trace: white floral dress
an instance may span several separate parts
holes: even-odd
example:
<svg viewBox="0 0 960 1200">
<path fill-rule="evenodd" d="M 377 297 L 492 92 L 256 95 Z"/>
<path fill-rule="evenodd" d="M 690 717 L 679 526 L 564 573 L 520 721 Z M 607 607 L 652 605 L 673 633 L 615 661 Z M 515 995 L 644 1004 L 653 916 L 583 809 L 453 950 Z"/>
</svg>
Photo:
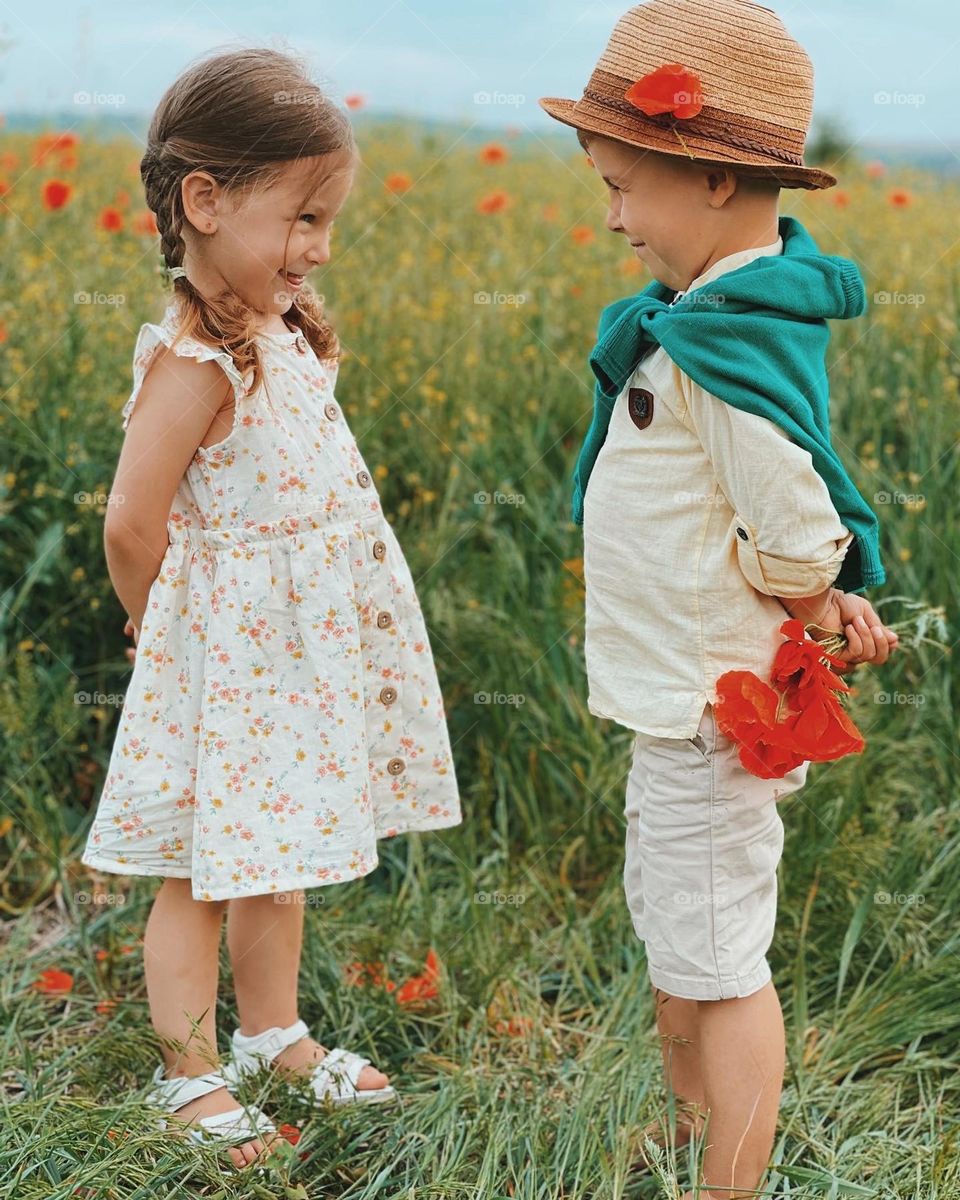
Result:
<svg viewBox="0 0 960 1200">
<path fill-rule="evenodd" d="M 376 839 L 458 825 L 462 818 L 444 707 L 428 637 L 411 574 L 334 392 L 337 364 L 319 360 L 302 335 L 292 332 L 259 334 L 266 384 L 247 397 L 243 380 L 228 353 L 186 338 L 174 347 L 177 355 L 218 361 L 233 383 L 236 403 L 232 429 L 224 440 L 198 449 L 178 488 L 168 519 L 169 545 L 148 597 L 132 673 L 99 804 L 81 861 L 90 867 L 120 874 L 190 877 L 194 899 L 211 901 L 335 883 L 366 875 L 378 865 Z M 149 364 L 159 344 L 172 345 L 177 323 L 175 302 L 159 324 L 143 324 L 134 351 L 133 391 L 122 412 L 125 429 Z"/>
</svg>

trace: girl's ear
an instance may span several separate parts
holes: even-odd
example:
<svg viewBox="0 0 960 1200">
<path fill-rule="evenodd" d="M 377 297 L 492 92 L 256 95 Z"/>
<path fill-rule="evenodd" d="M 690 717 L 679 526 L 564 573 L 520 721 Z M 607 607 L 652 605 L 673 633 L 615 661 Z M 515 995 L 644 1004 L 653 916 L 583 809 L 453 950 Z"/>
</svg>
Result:
<svg viewBox="0 0 960 1200">
<path fill-rule="evenodd" d="M 209 173 L 200 170 L 191 172 L 181 181 L 181 195 L 185 217 L 196 230 L 205 233 L 215 232 L 218 223 L 219 209 L 223 189 Z"/>
</svg>

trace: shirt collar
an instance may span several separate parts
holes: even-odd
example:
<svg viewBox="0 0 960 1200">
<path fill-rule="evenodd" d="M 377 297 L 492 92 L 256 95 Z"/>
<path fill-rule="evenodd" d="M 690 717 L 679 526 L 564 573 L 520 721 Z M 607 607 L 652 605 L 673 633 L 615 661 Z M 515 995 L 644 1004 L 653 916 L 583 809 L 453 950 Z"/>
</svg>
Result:
<svg viewBox="0 0 960 1200">
<path fill-rule="evenodd" d="M 755 247 L 736 251 L 720 259 L 693 280 L 685 290 L 678 292 L 670 302 L 672 304 L 694 289 L 728 272 L 736 269 L 762 256 L 782 254 L 783 248 L 783 238 L 778 235 L 777 241 L 761 247 Z"/>
</svg>

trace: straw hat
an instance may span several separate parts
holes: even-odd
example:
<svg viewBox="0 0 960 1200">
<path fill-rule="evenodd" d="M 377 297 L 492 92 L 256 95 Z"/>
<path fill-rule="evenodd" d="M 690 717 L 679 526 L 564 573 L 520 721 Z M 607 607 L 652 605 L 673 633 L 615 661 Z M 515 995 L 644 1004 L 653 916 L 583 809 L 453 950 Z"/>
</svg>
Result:
<svg viewBox="0 0 960 1200">
<path fill-rule="evenodd" d="M 817 189 L 836 185 L 834 175 L 803 164 L 803 149 L 812 111 L 813 69 L 810 58 L 773 11 L 750 0 L 651 0 L 630 9 L 620 18 L 580 100 L 543 97 L 538 102 L 555 119 L 584 131 L 605 135 L 628 144 L 706 162 L 750 168 L 740 173 L 771 179 L 783 187 Z"/>
</svg>

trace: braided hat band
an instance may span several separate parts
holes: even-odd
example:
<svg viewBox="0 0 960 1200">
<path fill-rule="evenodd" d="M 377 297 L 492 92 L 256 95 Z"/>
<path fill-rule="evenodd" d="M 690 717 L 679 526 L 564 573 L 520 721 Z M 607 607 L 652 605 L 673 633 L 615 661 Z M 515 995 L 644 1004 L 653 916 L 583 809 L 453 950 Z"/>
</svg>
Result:
<svg viewBox="0 0 960 1200">
<path fill-rule="evenodd" d="M 803 150 L 812 113 L 813 67 L 805 50 L 789 35 L 776 13 L 750 0 L 649 0 L 628 10 L 618 21 L 580 99 L 540 98 L 539 105 L 550 115 L 565 124 L 643 148 L 711 163 L 744 167 L 750 175 L 765 176 L 785 187 L 824 188 L 836 185 L 836 178 L 824 170 L 803 165 Z"/>
</svg>

